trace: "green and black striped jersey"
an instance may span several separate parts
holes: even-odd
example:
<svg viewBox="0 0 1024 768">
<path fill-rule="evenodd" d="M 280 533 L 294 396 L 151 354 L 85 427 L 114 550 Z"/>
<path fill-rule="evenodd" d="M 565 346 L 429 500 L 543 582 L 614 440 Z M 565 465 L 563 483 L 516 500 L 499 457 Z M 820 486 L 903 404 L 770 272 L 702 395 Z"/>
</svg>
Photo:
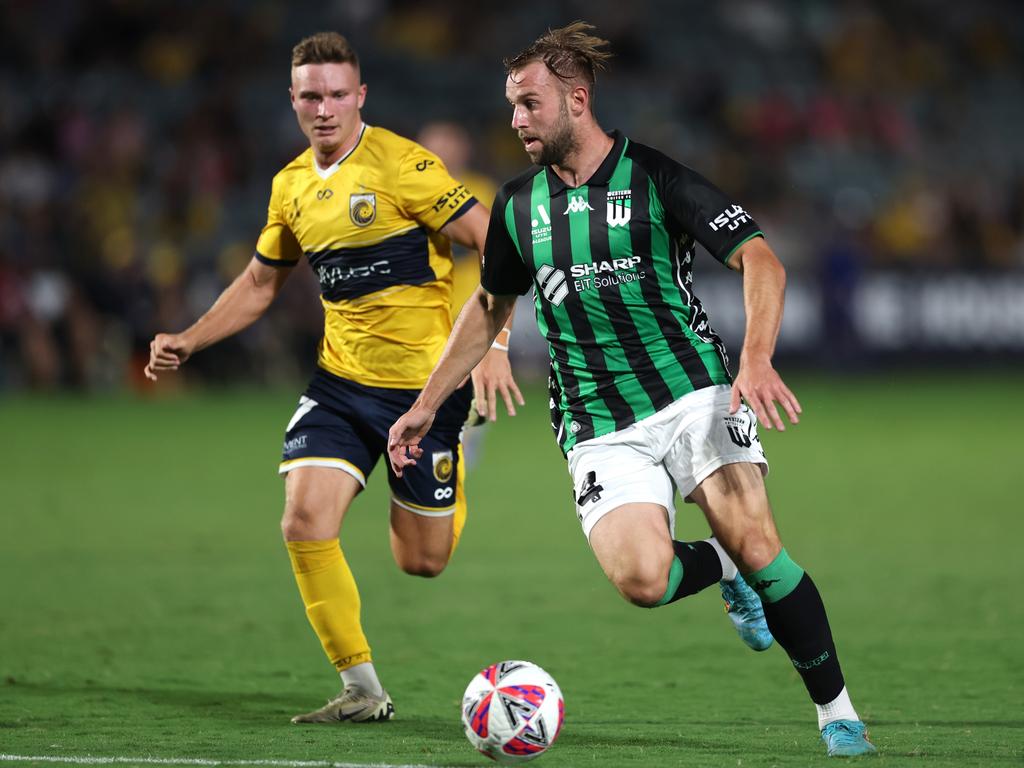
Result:
<svg viewBox="0 0 1024 768">
<path fill-rule="evenodd" d="M 740 244 L 762 233 L 750 215 L 702 176 L 653 149 L 631 141 L 616 131 L 612 151 L 585 185 L 571 189 L 548 167 L 535 167 L 504 185 L 494 200 L 480 283 L 493 295 L 524 294 L 533 286 L 538 327 L 549 343 L 552 425 L 563 453 L 582 441 L 628 427 L 696 389 L 731 382 L 724 345 L 709 325 L 704 309 L 692 289 L 692 263 L 697 241 L 724 264 Z"/>
</svg>

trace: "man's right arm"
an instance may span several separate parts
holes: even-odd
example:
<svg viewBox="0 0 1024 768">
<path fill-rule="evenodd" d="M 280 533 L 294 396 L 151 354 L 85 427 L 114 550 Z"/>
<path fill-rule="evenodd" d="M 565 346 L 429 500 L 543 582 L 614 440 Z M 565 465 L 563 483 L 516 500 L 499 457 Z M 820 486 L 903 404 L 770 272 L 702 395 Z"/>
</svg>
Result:
<svg viewBox="0 0 1024 768">
<path fill-rule="evenodd" d="M 150 345 L 150 360 L 145 369 L 146 378 L 157 380 L 157 372 L 176 370 L 194 353 L 242 330 L 250 325 L 264 313 L 280 290 L 291 271 L 291 267 L 266 265 L 254 257 L 243 272 L 223 292 L 209 310 L 185 331 L 177 334 L 156 334 Z"/>
<path fill-rule="evenodd" d="M 499 332 L 505 325 L 515 306 L 517 295 L 493 295 L 479 287 L 466 303 L 458 318 L 444 350 L 425 386 L 409 411 L 394 424 L 389 432 L 388 449 L 389 457 L 394 473 L 400 477 L 405 466 L 414 465 L 422 453 L 419 443 L 432 424 L 437 410 L 487 353 Z"/>
</svg>

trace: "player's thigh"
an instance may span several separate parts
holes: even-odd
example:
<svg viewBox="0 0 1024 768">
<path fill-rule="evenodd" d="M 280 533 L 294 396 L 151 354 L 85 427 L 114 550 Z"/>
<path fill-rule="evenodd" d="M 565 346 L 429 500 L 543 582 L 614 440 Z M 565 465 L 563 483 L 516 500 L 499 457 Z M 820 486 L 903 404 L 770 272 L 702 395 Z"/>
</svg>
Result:
<svg viewBox="0 0 1024 768">
<path fill-rule="evenodd" d="M 589 540 L 594 528 L 603 517 L 616 508 L 629 504 L 653 504 L 668 509 L 668 524 L 670 533 L 674 524 L 673 500 L 675 491 L 670 476 L 646 444 L 639 440 L 626 441 L 636 430 L 631 428 L 620 433 L 615 433 L 583 442 L 571 450 L 567 456 L 568 470 L 573 482 L 576 514 L 584 534 Z"/>
<path fill-rule="evenodd" d="M 635 602 L 652 604 L 663 596 L 673 555 L 672 540 L 669 532 L 667 507 L 649 503 L 628 503 L 609 510 L 595 525 L 590 534 L 590 545 L 605 574 L 623 595 Z"/>
<path fill-rule="evenodd" d="M 422 575 L 437 575 L 448 561 L 465 521 L 467 508 L 464 490 L 465 465 L 460 442 L 461 431 L 469 405 L 469 387 L 459 390 L 440 410 L 433 426 L 420 442 L 423 454 L 416 465 L 406 467 L 400 479 L 389 471 L 389 482 L 392 491 L 391 508 L 391 545 L 396 562 L 405 571 Z"/>
<path fill-rule="evenodd" d="M 291 541 L 307 541 L 337 538 L 345 514 L 354 498 L 362 489 L 360 483 L 351 475 L 333 467 L 311 466 L 301 466 L 288 471 L 285 482 L 285 508 L 282 520 L 282 531 L 285 539 Z"/>
<path fill-rule="evenodd" d="M 745 574 L 767 566 L 779 553 L 781 544 L 770 506 L 760 465 L 747 462 L 738 462 L 720 466 L 702 481 L 691 493 L 691 498 L 700 507 L 717 539 L 730 554 Z"/>
<path fill-rule="evenodd" d="M 439 575 L 446 567 L 453 549 L 454 535 L 454 514 L 430 516 L 401 507 L 393 499 L 390 512 L 390 542 L 393 556 L 397 565 L 404 571 L 412 575 L 431 577 Z"/>
<path fill-rule="evenodd" d="M 577 517 L 594 553 L 606 574 L 619 588 L 628 581 L 659 579 L 666 573 L 672 557 L 671 537 L 674 520 L 674 488 L 666 470 L 648 452 L 643 444 L 622 444 L 615 435 L 606 439 L 599 438 L 582 443 L 571 451 L 568 458 L 570 474 L 573 478 Z"/>
<path fill-rule="evenodd" d="M 368 444 L 354 414 L 349 411 L 349 397 L 330 380 L 318 374 L 300 400 L 296 411 L 287 426 L 279 472 L 286 475 L 286 502 L 281 526 L 287 540 L 312 540 L 336 537 L 345 513 L 352 500 L 362 489 L 378 457 L 373 447 Z"/>
</svg>

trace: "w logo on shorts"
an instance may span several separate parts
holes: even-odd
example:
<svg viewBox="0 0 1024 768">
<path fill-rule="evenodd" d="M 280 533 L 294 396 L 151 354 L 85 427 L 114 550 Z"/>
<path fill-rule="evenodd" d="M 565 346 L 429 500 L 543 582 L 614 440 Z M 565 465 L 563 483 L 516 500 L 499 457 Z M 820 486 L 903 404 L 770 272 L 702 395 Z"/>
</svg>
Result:
<svg viewBox="0 0 1024 768">
<path fill-rule="evenodd" d="M 746 448 L 751 447 L 751 440 L 749 434 L 744 431 L 739 427 L 734 425 L 729 425 L 727 429 L 731 440 L 738 446 Z"/>
<path fill-rule="evenodd" d="M 725 415 L 723 420 L 731 441 L 740 448 L 750 448 L 754 442 L 758 442 L 758 449 L 760 449 L 760 442 L 756 433 L 756 418 L 748 405 L 741 405 L 740 409 L 734 414 Z"/>
</svg>

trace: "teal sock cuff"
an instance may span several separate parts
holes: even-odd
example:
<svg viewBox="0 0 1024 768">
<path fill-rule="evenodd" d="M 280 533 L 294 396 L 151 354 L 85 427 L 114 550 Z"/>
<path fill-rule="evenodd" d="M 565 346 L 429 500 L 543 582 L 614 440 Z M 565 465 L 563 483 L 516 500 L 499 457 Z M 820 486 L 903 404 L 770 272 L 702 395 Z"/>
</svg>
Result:
<svg viewBox="0 0 1024 768">
<path fill-rule="evenodd" d="M 784 547 L 778 555 L 769 565 L 755 572 L 744 576 L 745 581 L 759 595 L 763 602 L 770 603 L 777 602 L 791 593 L 803 577 L 805 571 L 791 559 Z"/>
<path fill-rule="evenodd" d="M 668 579 L 667 589 L 664 595 L 653 607 L 657 607 L 665 605 L 672 601 L 682 581 L 683 577 L 684 568 L 678 557 L 674 557 L 671 564 Z"/>
</svg>

